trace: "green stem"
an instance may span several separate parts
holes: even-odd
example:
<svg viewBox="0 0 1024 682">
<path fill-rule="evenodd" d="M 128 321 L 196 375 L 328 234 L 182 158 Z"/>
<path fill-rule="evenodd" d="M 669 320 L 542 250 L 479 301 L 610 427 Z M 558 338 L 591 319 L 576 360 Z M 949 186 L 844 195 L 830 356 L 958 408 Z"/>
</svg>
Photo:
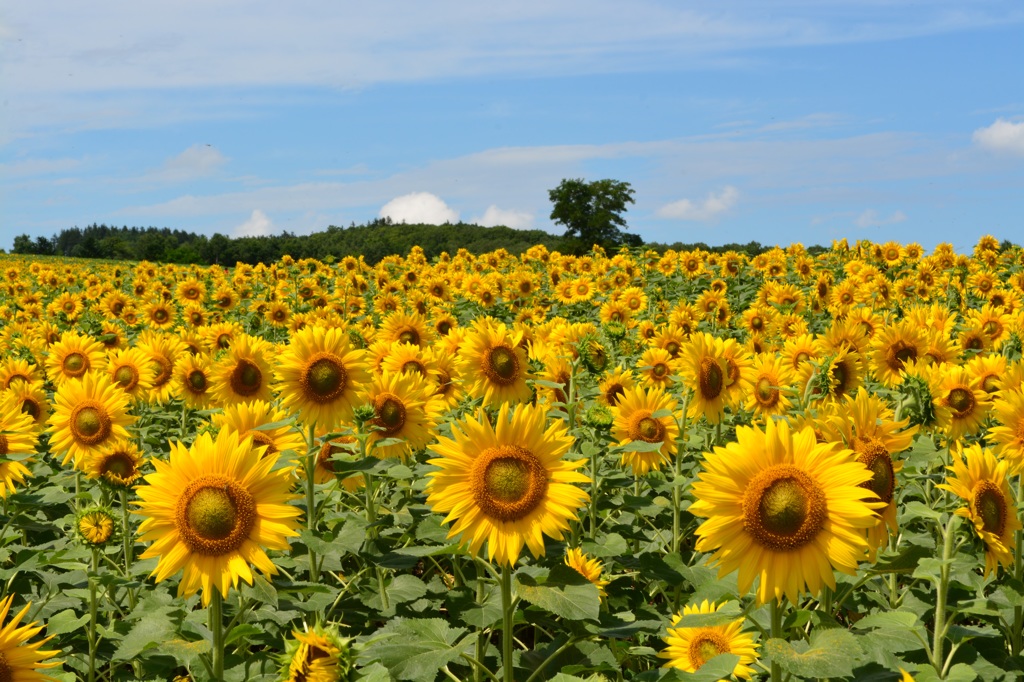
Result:
<svg viewBox="0 0 1024 682">
<path fill-rule="evenodd" d="M 477 577 L 477 605 L 483 610 L 484 604 L 486 584 L 483 578 L 485 571 L 480 565 L 481 561 L 475 558 L 476 563 Z M 477 636 L 475 655 L 476 661 L 483 661 L 485 657 L 487 645 L 486 629 L 481 627 Z M 483 670 L 478 666 L 474 668 L 474 678 L 475 682 L 482 682 L 483 676 Z"/>
<path fill-rule="evenodd" d="M 943 550 L 939 581 L 937 587 L 932 650 L 932 663 L 937 673 L 941 676 L 943 667 L 943 651 L 947 629 L 946 616 L 947 597 L 950 579 L 950 566 L 952 558 L 955 533 L 960 517 L 952 514 L 945 528 L 943 534 Z"/>
<path fill-rule="evenodd" d="M 130 514 L 128 506 L 128 494 L 127 489 L 122 488 L 120 491 L 120 497 L 122 516 L 122 540 L 124 559 L 125 576 L 127 580 L 131 581 L 131 568 L 133 560 L 134 544 L 134 532 L 130 523 Z M 137 603 L 134 589 L 129 586 L 128 591 L 129 604 L 133 611 Z"/>
<path fill-rule="evenodd" d="M 782 638 L 782 614 L 783 610 L 779 598 L 774 598 L 771 603 L 771 637 L 777 639 Z M 773 660 L 771 667 L 771 678 L 772 682 L 782 682 L 782 671 L 781 666 L 777 661 Z"/>
<path fill-rule="evenodd" d="M 223 598 L 219 590 L 215 586 L 212 590 L 212 597 L 208 609 L 209 625 L 212 635 L 212 649 L 213 679 L 218 682 L 223 682 L 224 676 L 224 658 L 225 654 L 223 620 Z"/>
<path fill-rule="evenodd" d="M 93 548 L 91 571 L 88 578 L 89 596 L 89 611 L 90 617 L 87 631 L 89 648 L 89 665 L 88 678 L 89 682 L 96 682 L 96 658 L 98 642 L 96 631 L 96 626 L 98 619 L 98 605 L 96 579 L 98 575 L 99 553 L 98 548 Z"/>
<path fill-rule="evenodd" d="M 685 454 L 686 446 L 687 413 L 689 397 L 688 393 L 682 404 L 682 415 L 680 423 L 680 430 L 679 441 L 674 461 L 674 471 L 672 496 L 673 506 L 673 526 L 671 554 L 679 553 L 681 541 L 681 505 L 682 499 L 681 470 L 682 460 Z"/>
<path fill-rule="evenodd" d="M 515 612 L 512 600 L 512 573 L 510 564 L 503 564 L 501 572 L 501 591 L 503 615 L 502 645 L 503 649 L 503 682 L 514 682 L 513 655 L 514 642 L 513 635 L 513 628 Z"/>
<path fill-rule="evenodd" d="M 1014 606 L 1014 618 L 1011 631 L 1011 655 L 1015 656 L 1019 655 L 1024 647 L 1024 610 L 1023 606 Z M 1019 583 L 1024 577 L 1024 532 L 1018 529 L 1015 533 L 1014 577 Z M 1024 490 L 1024 475 L 1018 478 L 1016 499 L 1019 506 Z"/>
<path fill-rule="evenodd" d="M 600 483 L 598 467 L 599 463 L 598 456 L 599 450 L 595 447 L 590 454 L 590 470 L 592 482 L 591 489 L 591 495 L 589 513 L 590 518 L 589 539 L 594 541 L 598 526 L 597 510 L 598 512 L 599 487 Z"/>
<path fill-rule="evenodd" d="M 307 454 L 305 460 L 306 485 L 307 527 L 311 536 L 315 535 L 317 526 L 315 494 L 315 479 L 316 467 L 319 453 L 315 446 L 314 424 L 309 425 L 306 439 L 307 445 Z M 317 557 L 313 548 L 308 546 L 309 568 L 309 578 L 312 583 L 318 583 Z"/>
</svg>

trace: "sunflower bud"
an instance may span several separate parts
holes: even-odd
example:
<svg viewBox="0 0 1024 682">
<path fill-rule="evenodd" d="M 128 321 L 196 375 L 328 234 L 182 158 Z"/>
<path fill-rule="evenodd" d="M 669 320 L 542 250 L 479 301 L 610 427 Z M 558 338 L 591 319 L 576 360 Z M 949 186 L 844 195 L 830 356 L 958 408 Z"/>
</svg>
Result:
<svg viewBox="0 0 1024 682">
<path fill-rule="evenodd" d="M 606 405 L 595 404 L 590 407 L 585 414 L 584 418 L 584 422 L 588 425 L 598 429 L 605 430 L 609 429 L 614 421 L 614 417 L 610 409 Z"/>
<path fill-rule="evenodd" d="M 74 528 L 74 534 L 86 546 L 99 548 L 105 546 L 115 538 L 119 529 L 118 524 L 111 510 L 101 506 L 93 506 L 80 511 L 76 516 Z"/>
</svg>

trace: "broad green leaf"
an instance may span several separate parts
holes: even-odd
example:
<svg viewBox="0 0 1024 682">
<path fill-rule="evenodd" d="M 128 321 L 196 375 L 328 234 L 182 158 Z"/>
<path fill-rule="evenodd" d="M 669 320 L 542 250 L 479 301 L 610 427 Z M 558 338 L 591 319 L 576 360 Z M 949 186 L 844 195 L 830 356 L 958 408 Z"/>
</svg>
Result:
<svg viewBox="0 0 1024 682">
<path fill-rule="evenodd" d="M 516 575 L 516 592 L 522 599 L 555 615 L 572 620 L 598 619 L 600 608 L 600 597 L 597 588 L 578 572 L 568 566 L 557 565 L 546 575 L 535 576 L 521 570 Z"/>
<path fill-rule="evenodd" d="M 165 616 L 155 615 L 142 618 L 121 641 L 113 656 L 113 660 L 131 660 L 148 649 L 157 647 L 168 640 L 174 631 L 174 626 L 170 619 Z"/>
<path fill-rule="evenodd" d="M 459 658 L 461 650 L 455 645 L 466 629 L 452 627 L 442 619 L 413 619 L 397 618 L 385 625 L 369 642 L 362 655 L 369 661 L 377 660 L 384 665 L 397 680 L 415 680 L 432 681 L 443 666 Z"/>
<path fill-rule="evenodd" d="M 791 644 L 785 640 L 774 638 L 767 641 L 764 646 L 764 651 L 787 672 L 806 678 L 825 678 L 850 676 L 861 652 L 855 636 L 843 629 L 832 628 L 818 631 L 812 635 L 810 643 L 798 642 Z"/>
</svg>

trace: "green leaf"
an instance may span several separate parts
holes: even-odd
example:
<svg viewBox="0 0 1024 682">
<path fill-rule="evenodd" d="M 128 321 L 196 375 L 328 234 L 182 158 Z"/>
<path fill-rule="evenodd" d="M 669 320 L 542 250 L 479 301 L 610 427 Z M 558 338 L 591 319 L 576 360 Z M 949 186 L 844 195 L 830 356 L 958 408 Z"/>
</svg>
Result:
<svg viewBox="0 0 1024 682">
<path fill-rule="evenodd" d="M 370 661 L 375 660 L 386 666 L 395 679 L 432 681 L 442 667 L 459 658 L 460 650 L 455 645 L 466 630 L 461 628 L 452 628 L 442 619 L 412 619 L 396 618 L 386 625 L 370 640 L 362 655 Z"/>
<path fill-rule="evenodd" d="M 159 646 L 168 640 L 175 630 L 170 619 L 164 616 L 154 614 L 141 619 L 121 641 L 113 656 L 113 660 L 131 660 L 146 650 Z"/>
<path fill-rule="evenodd" d="M 85 624 L 89 619 L 88 613 L 76 618 L 74 610 L 68 609 L 51 616 L 47 621 L 47 635 L 62 634 L 75 631 Z"/>
<path fill-rule="evenodd" d="M 208 640 L 187 641 L 180 639 L 172 639 L 161 643 L 159 653 L 173 656 L 179 664 L 189 668 L 198 662 L 199 655 L 208 653 L 212 648 Z"/>
<path fill-rule="evenodd" d="M 225 638 L 224 642 L 226 646 L 251 635 L 262 634 L 263 630 L 251 624 L 240 624 L 231 629 Z"/>
<path fill-rule="evenodd" d="M 635 440 L 616 447 L 611 450 L 615 453 L 624 452 L 636 452 L 645 453 L 654 452 L 660 450 L 663 445 L 662 441 L 651 443 L 641 440 Z"/>
<path fill-rule="evenodd" d="M 861 650 L 854 635 L 845 629 L 832 628 L 818 631 L 812 635 L 810 643 L 802 642 L 791 644 L 785 640 L 774 638 L 767 641 L 764 646 L 765 653 L 769 655 L 774 662 L 778 662 L 785 671 L 801 677 L 816 678 L 846 677 L 851 676 Z"/>
<path fill-rule="evenodd" d="M 547 575 L 543 575 L 543 569 L 530 571 L 522 569 L 515 576 L 517 593 L 522 599 L 555 615 L 571 620 L 598 620 L 600 608 L 600 597 L 597 587 L 572 568 L 562 565 L 556 565 Z"/>
</svg>

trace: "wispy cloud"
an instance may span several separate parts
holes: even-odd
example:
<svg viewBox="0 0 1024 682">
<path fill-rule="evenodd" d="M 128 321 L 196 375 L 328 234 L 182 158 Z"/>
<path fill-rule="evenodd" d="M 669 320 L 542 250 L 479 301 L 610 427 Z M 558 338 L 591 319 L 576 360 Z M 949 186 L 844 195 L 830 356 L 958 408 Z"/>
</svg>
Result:
<svg viewBox="0 0 1024 682">
<path fill-rule="evenodd" d="M 30 177 L 63 173 L 74 170 L 80 167 L 82 163 L 81 159 L 65 158 L 53 159 L 29 158 L 0 164 L 0 177 L 13 180 Z"/>
<path fill-rule="evenodd" d="M 717 219 L 732 209 L 739 200 L 739 192 L 734 186 L 727 186 L 717 193 L 709 193 L 703 201 L 697 202 L 687 199 L 676 201 L 661 207 L 657 212 L 659 217 L 691 221 L 707 222 Z"/>
<path fill-rule="evenodd" d="M 879 227 L 887 225 L 897 224 L 905 221 L 907 217 L 902 211 L 898 210 L 886 217 L 882 217 L 875 209 L 867 209 L 860 214 L 854 221 L 855 226 L 861 228 Z"/>
<path fill-rule="evenodd" d="M 1016 122 L 1002 118 L 999 118 L 989 126 L 975 130 L 972 137 L 973 141 L 981 147 L 990 151 L 1018 156 L 1024 156 L 1024 120 Z"/>
<path fill-rule="evenodd" d="M 197 143 L 189 147 L 180 153 L 166 160 L 162 166 L 147 175 L 144 179 L 166 182 L 181 182 L 193 180 L 211 175 L 220 169 L 228 160 L 220 151 L 208 144 Z"/>
</svg>

